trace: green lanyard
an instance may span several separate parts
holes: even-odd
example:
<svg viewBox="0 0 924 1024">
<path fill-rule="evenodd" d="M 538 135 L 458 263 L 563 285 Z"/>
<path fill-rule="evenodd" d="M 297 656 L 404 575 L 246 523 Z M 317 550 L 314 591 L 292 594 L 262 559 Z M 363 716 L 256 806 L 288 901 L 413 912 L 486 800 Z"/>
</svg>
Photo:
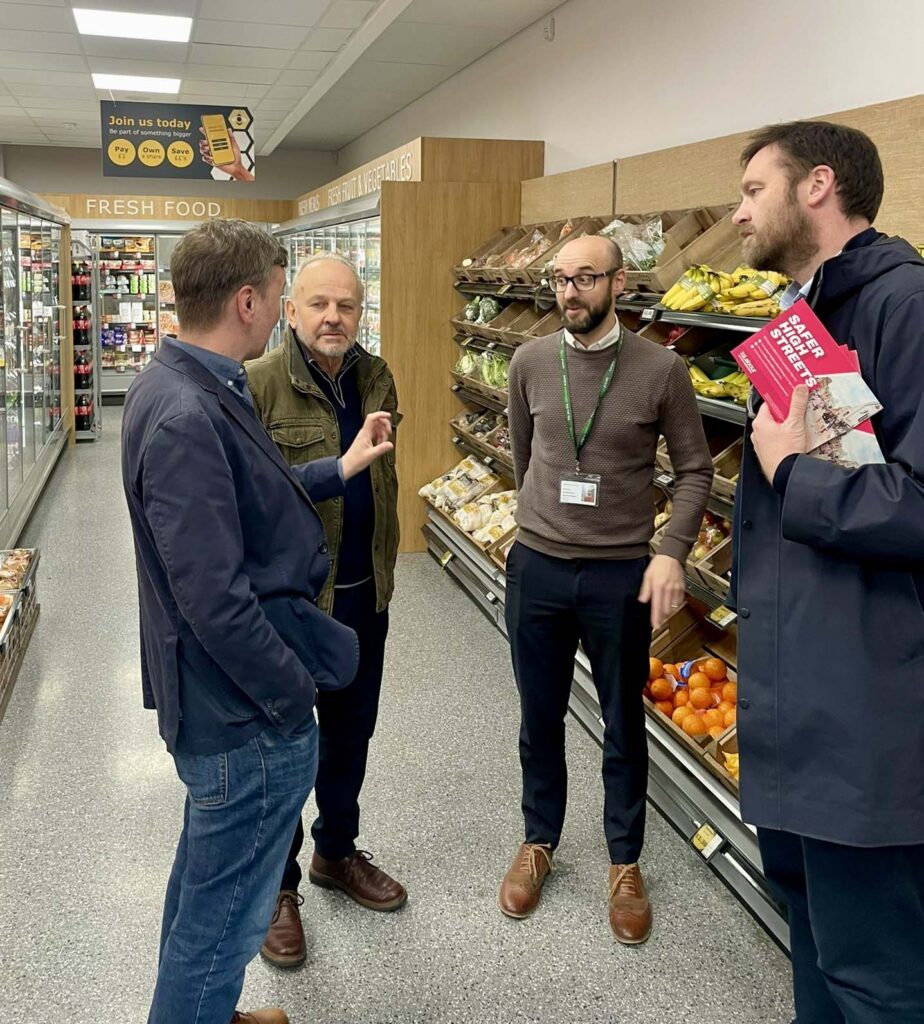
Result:
<svg viewBox="0 0 924 1024">
<path fill-rule="evenodd" d="M 597 414 L 611 385 L 623 343 L 623 334 L 621 328 L 619 338 L 616 344 L 616 352 L 602 380 L 594 410 L 578 436 L 575 429 L 573 410 L 570 389 L 570 380 L 567 361 L 566 342 L 562 336 L 560 350 L 561 375 L 564 409 L 569 431 L 575 450 L 576 471 L 580 471 L 580 454 L 592 431 Z"/>
</svg>

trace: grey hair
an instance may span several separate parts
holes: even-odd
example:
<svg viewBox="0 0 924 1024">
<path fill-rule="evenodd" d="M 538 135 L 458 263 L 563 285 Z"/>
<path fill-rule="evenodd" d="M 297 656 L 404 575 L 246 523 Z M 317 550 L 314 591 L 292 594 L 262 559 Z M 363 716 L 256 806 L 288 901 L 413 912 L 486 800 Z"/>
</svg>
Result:
<svg viewBox="0 0 924 1024">
<path fill-rule="evenodd" d="M 330 253 L 317 253 L 306 258 L 301 262 L 293 279 L 292 292 L 303 271 L 314 265 L 325 262 L 333 262 L 338 263 L 348 268 L 355 278 L 359 292 L 360 303 L 364 303 L 365 293 L 365 288 L 361 277 L 354 263 L 345 256 L 339 253 L 334 252 Z"/>
</svg>

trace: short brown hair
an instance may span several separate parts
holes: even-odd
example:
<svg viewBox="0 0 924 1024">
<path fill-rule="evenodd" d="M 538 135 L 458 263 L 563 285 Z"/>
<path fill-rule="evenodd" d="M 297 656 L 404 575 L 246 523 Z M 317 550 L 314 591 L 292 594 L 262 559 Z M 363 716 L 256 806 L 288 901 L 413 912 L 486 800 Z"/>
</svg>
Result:
<svg viewBox="0 0 924 1024">
<path fill-rule="evenodd" d="M 824 165 L 832 168 L 836 176 L 836 190 L 844 215 L 850 218 L 861 217 L 872 223 L 877 215 L 884 192 L 883 170 L 877 148 L 869 137 L 858 129 L 823 121 L 797 121 L 765 127 L 752 136 L 742 155 L 742 165 L 746 166 L 759 151 L 772 144 L 779 147 L 793 184 L 805 178 L 815 166 Z"/>
<path fill-rule="evenodd" d="M 250 285 L 263 293 L 275 267 L 287 267 L 287 256 L 282 244 L 265 231 L 243 220 L 215 218 L 189 231 L 176 246 L 171 259 L 171 272 L 175 295 L 177 319 L 183 329 L 208 330 L 219 321 L 227 300 L 241 288 Z"/>
</svg>

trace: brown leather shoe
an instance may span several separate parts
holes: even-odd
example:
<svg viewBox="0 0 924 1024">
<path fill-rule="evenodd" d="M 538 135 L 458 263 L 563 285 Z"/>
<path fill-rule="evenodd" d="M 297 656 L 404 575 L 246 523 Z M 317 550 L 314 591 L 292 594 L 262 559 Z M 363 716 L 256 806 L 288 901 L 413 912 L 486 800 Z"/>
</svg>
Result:
<svg viewBox="0 0 924 1024">
<path fill-rule="evenodd" d="M 285 1012 L 277 1008 L 270 1008 L 245 1012 L 236 1011 L 232 1017 L 230 1024 L 290 1024 L 289 1018 Z"/>
<path fill-rule="evenodd" d="M 503 880 L 498 897 L 498 906 L 505 915 L 518 919 L 526 918 L 534 911 L 539 902 L 544 882 L 553 869 L 551 848 L 547 845 L 523 843 L 520 848 Z"/>
<path fill-rule="evenodd" d="M 261 950 L 261 955 L 272 964 L 281 968 L 294 968 L 300 966 L 307 959 L 307 950 L 305 937 L 298 907 L 305 901 L 299 894 L 293 891 L 282 890 L 277 897 L 275 910 Z"/>
<path fill-rule="evenodd" d="M 627 865 L 611 865 L 609 872 L 609 919 L 611 928 L 617 940 L 622 944 L 635 945 L 643 943 L 649 938 L 652 928 L 652 913 L 643 878 L 638 863 Z"/>
<path fill-rule="evenodd" d="M 309 881 L 313 884 L 325 888 L 342 890 L 358 903 L 366 908 L 378 911 L 395 911 L 407 901 L 407 892 L 401 884 L 372 863 L 372 854 L 366 851 L 358 850 L 348 857 L 334 861 L 325 860 L 316 851 L 313 855 L 309 869 Z"/>
</svg>

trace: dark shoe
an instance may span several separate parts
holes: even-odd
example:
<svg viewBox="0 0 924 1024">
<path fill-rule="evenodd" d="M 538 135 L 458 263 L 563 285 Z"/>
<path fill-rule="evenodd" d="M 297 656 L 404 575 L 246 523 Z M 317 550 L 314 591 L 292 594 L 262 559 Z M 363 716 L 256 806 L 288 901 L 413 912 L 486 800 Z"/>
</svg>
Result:
<svg viewBox="0 0 924 1024">
<path fill-rule="evenodd" d="M 285 1012 L 277 1008 L 271 1008 L 245 1012 L 236 1011 L 232 1017 L 230 1024 L 290 1024 L 289 1018 Z"/>
<path fill-rule="evenodd" d="M 526 918 L 534 911 L 539 902 L 544 882 L 553 869 L 551 848 L 547 845 L 523 843 L 520 848 L 502 882 L 498 899 L 498 906 L 505 915 L 518 919 Z"/>
<path fill-rule="evenodd" d="M 407 901 L 407 893 L 404 887 L 385 872 L 372 863 L 372 855 L 366 851 L 356 851 L 349 856 L 337 861 L 326 860 L 315 851 L 309 869 L 309 881 L 313 884 L 325 888 L 342 890 L 358 903 L 366 908 L 378 911 L 395 911 Z"/>
<path fill-rule="evenodd" d="M 622 944 L 633 945 L 644 943 L 650 935 L 652 927 L 652 913 L 641 872 L 638 863 L 629 865 L 611 865 L 609 873 L 609 919 L 611 928 L 617 940 Z"/>
<path fill-rule="evenodd" d="M 307 957 L 306 942 L 298 907 L 305 901 L 298 893 L 285 889 L 278 894 L 275 910 L 261 950 L 261 955 L 272 964 L 281 968 L 293 968 L 302 965 Z"/>
</svg>

